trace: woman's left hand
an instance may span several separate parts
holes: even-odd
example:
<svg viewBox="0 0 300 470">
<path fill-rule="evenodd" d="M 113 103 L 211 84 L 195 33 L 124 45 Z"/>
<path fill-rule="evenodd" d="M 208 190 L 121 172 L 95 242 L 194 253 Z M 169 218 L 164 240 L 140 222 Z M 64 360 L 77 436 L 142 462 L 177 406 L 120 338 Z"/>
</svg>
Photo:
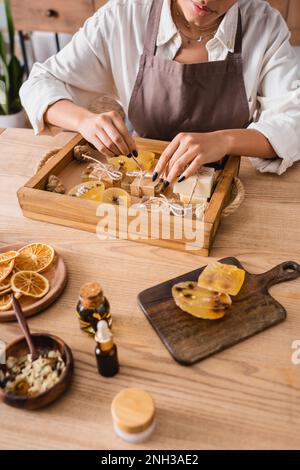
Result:
<svg viewBox="0 0 300 470">
<path fill-rule="evenodd" d="M 163 152 L 158 162 L 154 171 L 154 180 L 159 176 L 163 177 L 166 185 L 173 183 L 177 179 L 183 180 L 194 174 L 205 164 L 216 162 L 222 159 L 228 152 L 228 139 L 226 132 L 220 131 L 208 133 L 181 133 L 176 136 Z"/>
</svg>

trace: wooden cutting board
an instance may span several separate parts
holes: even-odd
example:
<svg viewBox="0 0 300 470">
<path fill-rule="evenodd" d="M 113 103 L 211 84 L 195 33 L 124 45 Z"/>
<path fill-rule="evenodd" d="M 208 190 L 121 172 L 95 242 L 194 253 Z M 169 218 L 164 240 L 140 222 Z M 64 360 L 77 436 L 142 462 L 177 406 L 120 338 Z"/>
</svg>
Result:
<svg viewBox="0 0 300 470">
<path fill-rule="evenodd" d="M 203 359 L 208 357 L 285 320 L 287 315 L 286 310 L 269 294 L 268 289 L 275 284 L 292 280 L 300 277 L 300 264 L 290 261 L 281 264 L 265 273 L 256 275 L 246 272 L 245 281 L 238 295 L 232 298 L 233 303 L 223 318 L 215 321 L 198 319 L 182 311 L 175 303 L 172 297 L 171 288 L 176 283 L 190 280 L 195 282 L 204 267 L 170 280 L 141 292 L 138 297 L 138 303 L 151 324 L 174 359 L 182 365 L 191 365 Z M 244 269 L 240 262 L 234 258 L 226 258 L 219 261 L 222 263 L 234 265 Z"/>
</svg>

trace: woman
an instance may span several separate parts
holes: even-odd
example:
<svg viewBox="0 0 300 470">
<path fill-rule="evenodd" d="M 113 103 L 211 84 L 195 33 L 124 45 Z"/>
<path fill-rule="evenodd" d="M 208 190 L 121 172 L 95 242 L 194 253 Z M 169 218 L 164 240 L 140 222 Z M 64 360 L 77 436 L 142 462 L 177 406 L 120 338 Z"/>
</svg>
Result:
<svg viewBox="0 0 300 470">
<path fill-rule="evenodd" d="M 262 0 L 111 0 L 90 18 L 64 49 L 43 64 L 35 64 L 28 80 L 21 89 L 21 98 L 36 133 L 42 132 L 47 123 L 79 132 L 101 152 L 109 157 L 125 154 L 137 154 L 135 141 L 118 112 L 109 112 L 98 115 L 88 112 L 88 105 L 102 94 L 113 96 L 121 103 L 137 134 L 144 137 L 171 141 L 162 155 L 153 174 L 153 179 L 164 177 L 165 187 L 177 180 L 181 181 L 198 171 L 202 165 L 217 162 L 226 155 L 247 155 L 258 170 L 281 174 L 300 157 L 300 76 L 298 62 L 289 41 L 290 35 L 286 25 L 279 13 Z"/>
</svg>

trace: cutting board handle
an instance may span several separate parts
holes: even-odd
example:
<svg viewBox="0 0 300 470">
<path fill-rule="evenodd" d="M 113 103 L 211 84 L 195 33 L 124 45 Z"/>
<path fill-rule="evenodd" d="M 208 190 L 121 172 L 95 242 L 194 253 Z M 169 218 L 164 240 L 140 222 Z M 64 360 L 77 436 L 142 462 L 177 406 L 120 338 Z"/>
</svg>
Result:
<svg viewBox="0 0 300 470">
<path fill-rule="evenodd" d="M 262 279 L 263 288 L 267 291 L 271 286 L 279 283 L 288 281 L 293 280 L 300 277 L 300 266 L 297 262 L 293 261 L 287 261 L 280 264 L 269 271 L 258 276 Z"/>
</svg>

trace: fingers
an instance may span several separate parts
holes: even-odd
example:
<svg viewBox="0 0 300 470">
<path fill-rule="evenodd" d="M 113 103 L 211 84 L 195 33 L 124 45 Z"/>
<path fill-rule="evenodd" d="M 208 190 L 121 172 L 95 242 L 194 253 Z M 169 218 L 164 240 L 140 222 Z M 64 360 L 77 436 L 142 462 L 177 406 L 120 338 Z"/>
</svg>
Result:
<svg viewBox="0 0 300 470">
<path fill-rule="evenodd" d="M 136 156 L 135 153 L 137 153 L 137 147 L 135 142 L 133 138 L 127 128 L 121 116 L 116 112 L 115 114 L 113 111 L 112 116 L 112 121 L 116 128 L 119 132 L 121 137 L 122 137 L 124 143 L 125 143 L 128 150 L 128 153 L 134 153 L 134 156 Z"/>
<path fill-rule="evenodd" d="M 99 127 L 97 130 L 96 135 L 97 137 L 110 152 L 114 155 L 120 155 L 120 150 L 114 142 L 114 140 L 111 136 L 111 132 L 109 135 L 104 128 Z M 109 133 L 109 128 L 108 131 Z"/>
<path fill-rule="evenodd" d="M 114 111 L 105 113 L 97 116 L 94 122 L 96 138 L 102 143 L 97 142 L 97 149 L 99 145 L 104 146 L 103 153 L 105 155 L 117 156 L 122 155 L 129 155 L 133 153 L 137 155 L 136 145 L 134 140 L 130 134 L 121 116 L 117 112 Z"/>
<path fill-rule="evenodd" d="M 200 156 L 195 157 L 190 164 L 180 176 L 178 179 L 179 183 L 180 182 L 184 180 L 197 173 L 203 165 L 204 163 L 203 158 Z"/>
<path fill-rule="evenodd" d="M 175 161 L 174 159 L 173 164 L 174 165 L 169 164 L 169 171 L 166 178 L 166 179 L 170 185 L 171 184 L 177 180 L 186 170 L 186 168 L 189 164 L 194 158 L 194 154 L 190 151 L 188 151 L 184 153 L 177 156 Z M 176 154 L 175 152 L 174 157 L 175 159 Z"/>
<path fill-rule="evenodd" d="M 155 168 L 153 176 L 155 177 L 155 180 L 158 176 L 162 176 L 166 171 L 166 174 L 168 170 L 167 166 L 169 161 L 174 154 L 178 148 L 180 144 L 178 137 L 176 137 L 166 148 L 159 159 L 159 160 Z"/>
<path fill-rule="evenodd" d="M 90 141 L 101 154 L 109 158 L 115 157 L 116 155 L 109 150 L 99 138 L 95 135 L 94 138 L 88 140 L 90 140 Z"/>
</svg>

